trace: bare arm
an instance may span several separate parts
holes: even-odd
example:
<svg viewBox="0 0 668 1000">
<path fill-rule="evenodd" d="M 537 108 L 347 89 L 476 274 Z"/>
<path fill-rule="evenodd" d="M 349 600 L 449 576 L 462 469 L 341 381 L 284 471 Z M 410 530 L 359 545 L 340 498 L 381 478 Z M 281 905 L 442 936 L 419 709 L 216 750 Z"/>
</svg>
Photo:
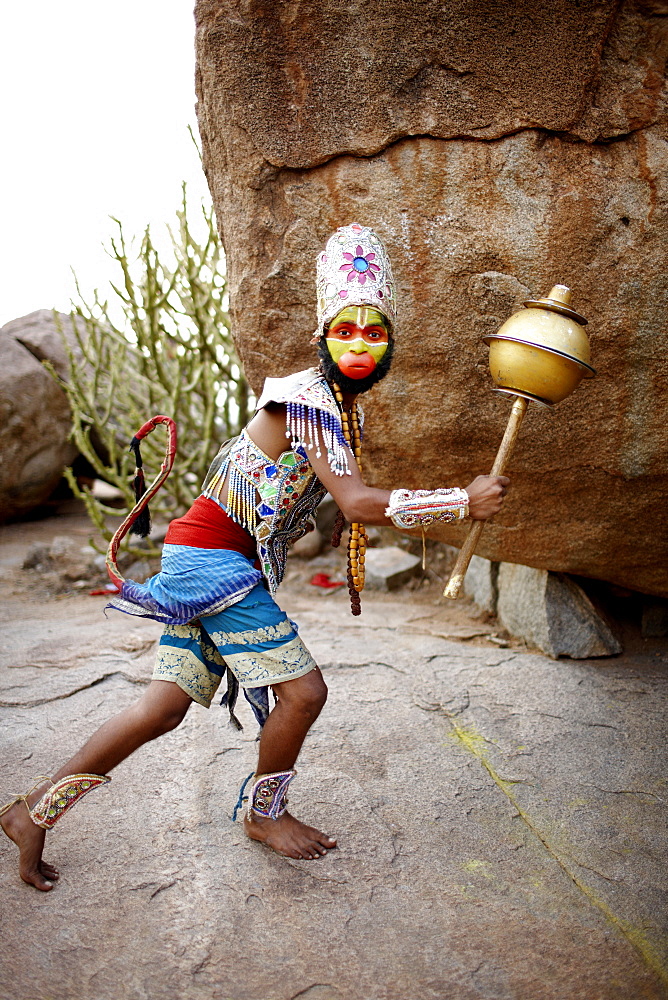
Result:
<svg viewBox="0 0 668 1000">
<path fill-rule="evenodd" d="M 385 510 L 389 503 L 390 491 L 369 487 L 364 484 L 351 451 L 348 463 L 351 475 L 336 476 L 330 469 L 325 448 L 321 445 L 319 458 L 313 449 L 307 449 L 309 461 L 316 475 L 330 493 L 349 522 L 359 521 L 371 525 L 391 525 L 390 519 L 385 516 Z M 287 446 L 285 405 L 271 404 L 255 415 L 248 426 L 248 432 L 255 443 L 271 458 L 277 459 Z M 506 477 L 479 476 L 466 488 L 469 498 L 469 512 L 472 519 L 483 520 L 496 515 L 501 508 L 509 481 Z"/>
</svg>

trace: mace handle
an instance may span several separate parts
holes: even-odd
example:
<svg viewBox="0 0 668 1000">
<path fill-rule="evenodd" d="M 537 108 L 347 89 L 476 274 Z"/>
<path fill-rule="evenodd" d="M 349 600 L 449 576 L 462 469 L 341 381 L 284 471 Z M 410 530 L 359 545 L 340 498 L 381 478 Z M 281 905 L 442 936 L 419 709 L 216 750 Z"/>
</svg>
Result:
<svg viewBox="0 0 668 1000">
<path fill-rule="evenodd" d="M 501 476 L 511 456 L 528 403 L 526 398 L 517 396 L 514 401 L 504 435 L 493 465 L 490 476 Z M 457 558 L 444 592 L 445 597 L 454 599 L 458 597 L 465 575 L 484 526 L 485 520 L 477 520 L 472 525 Z"/>
</svg>

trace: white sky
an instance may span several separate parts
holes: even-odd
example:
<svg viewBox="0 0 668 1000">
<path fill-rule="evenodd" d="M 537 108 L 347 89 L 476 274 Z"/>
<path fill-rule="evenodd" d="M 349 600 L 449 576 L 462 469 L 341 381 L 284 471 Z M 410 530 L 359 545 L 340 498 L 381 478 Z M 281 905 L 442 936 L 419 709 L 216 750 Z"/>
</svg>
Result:
<svg viewBox="0 0 668 1000">
<path fill-rule="evenodd" d="M 195 127 L 193 0 L 118 0 L 103 4 L 95 0 L 17 0 L 3 4 L 0 21 L 0 324 L 39 308 L 69 309 L 75 291 L 71 268 L 75 269 L 83 292 L 105 287 L 115 271 L 102 246 L 113 233 L 112 215 L 121 219 L 127 235 L 140 234 L 149 222 L 156 237 L 173 218 L 179 203 L 181 180 L 187 180 L 193 210 L 208 196 L 206 182 L 187 125 Z"/>
</svg>

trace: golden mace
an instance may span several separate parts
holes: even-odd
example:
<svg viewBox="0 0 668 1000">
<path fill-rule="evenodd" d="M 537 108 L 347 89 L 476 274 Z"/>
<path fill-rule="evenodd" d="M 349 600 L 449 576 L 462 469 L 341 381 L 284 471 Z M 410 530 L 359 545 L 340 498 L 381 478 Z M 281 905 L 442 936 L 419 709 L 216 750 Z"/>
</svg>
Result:
<svg viewBox="0 0 668 1000">
<path fill-rule="evenodd" d="M 506 429 L 490 475 L 502 475 L 513 450 L 523 418 L 530 401 L 549 406 L 559 402 L 572 393 L 584 378 L 592 378 L 596 373 L 590 362 L 590 346 L 584 327 L 588 321 L 570 307 L 571 291 L 566 285 L 555 285 L 545 299 L 524 301 L 524 308 L 511 316 L 496 333 L 483 339 L 489 346 L 489 364 L 495 390 L 515 397 Z M 485 521 L 475 521 L 460 551 L 444 593 L 445 597 L 454 599 L 458 597 L 467 569 L 483 529 Z"/>
</svg>

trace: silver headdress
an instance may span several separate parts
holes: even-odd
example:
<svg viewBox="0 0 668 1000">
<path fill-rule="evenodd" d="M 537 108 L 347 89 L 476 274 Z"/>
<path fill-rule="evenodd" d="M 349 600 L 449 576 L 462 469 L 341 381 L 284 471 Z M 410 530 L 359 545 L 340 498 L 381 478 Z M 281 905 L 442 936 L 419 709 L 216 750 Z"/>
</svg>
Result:
<svg viewBox="0 0 668 1000">
<path fill-rule="evenodd" d="M 396 292 L 388 255 L 379 237 L 369 228 L 355 223 L 338 229 L 329 239 L 323 252 L 319 253 L 317 259 L 317 305 L 318 327 L 315 334 L 316 340 L 323 336 L 325 329 L 337 313 L 346 306 L 369 305 L 384 314 L 393 329 L 396 318 Z"/>
</svg>

